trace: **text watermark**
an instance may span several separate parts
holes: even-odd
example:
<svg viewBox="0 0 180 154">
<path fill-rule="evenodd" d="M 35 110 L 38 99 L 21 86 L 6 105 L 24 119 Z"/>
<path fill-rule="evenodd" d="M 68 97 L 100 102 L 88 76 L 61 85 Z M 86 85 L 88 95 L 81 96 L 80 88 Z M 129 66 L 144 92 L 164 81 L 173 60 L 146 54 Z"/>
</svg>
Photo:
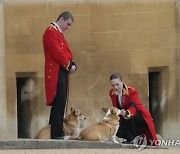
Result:
<svg viewBox="0 0 180 154">
<path fill-rule="evenodd" d="M 150 146 L 156 145 L 159 146 L 163 146 L 161 147 L 166 146 L 180 146 L 180 140 L 162 139 L 163 140 L 156 139 L 158 140 L 149 140 L 150 144 Z M 143 135 L 136 136 L 133 141 L 133 143 L 134 147 L 135 147 L 139 150 L 140 150 L 144 149 L 147 145 L 147 138 L 145 134 L 141 134 Z"/>
</svg>

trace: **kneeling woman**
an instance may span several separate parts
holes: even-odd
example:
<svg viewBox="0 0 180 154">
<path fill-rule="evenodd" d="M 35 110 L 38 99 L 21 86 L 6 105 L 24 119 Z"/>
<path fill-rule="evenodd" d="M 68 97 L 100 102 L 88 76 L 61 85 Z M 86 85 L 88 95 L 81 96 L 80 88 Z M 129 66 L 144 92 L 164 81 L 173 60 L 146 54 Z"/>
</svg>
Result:
<svg viewBox="0 0 180 154">
<path fill-rule="evenodd" d="M 151 143 L 156 143 L 153 141 L 157 140 L 156 132 L 154 126 L 153 120 L 148 110 L 144 107 L 139 98 L 138 92 L 132 87 L 127 85 L 122 82 L 122 77 L 119 73 L 115 73 L 110 76 L 110 81 L 112 88 L 109 92 L 112 101 L 112 105 L 122 110 L 121 115 L 120 122 L 120 126 L 117 132 L 116 136 L 126 139 L 127 141 L 123 143 L 131 144 L 133 143 L 133 139 L 137 136 L 142 134 L 146 135 L 148 145 L 151 145 Z"/>
</svg>

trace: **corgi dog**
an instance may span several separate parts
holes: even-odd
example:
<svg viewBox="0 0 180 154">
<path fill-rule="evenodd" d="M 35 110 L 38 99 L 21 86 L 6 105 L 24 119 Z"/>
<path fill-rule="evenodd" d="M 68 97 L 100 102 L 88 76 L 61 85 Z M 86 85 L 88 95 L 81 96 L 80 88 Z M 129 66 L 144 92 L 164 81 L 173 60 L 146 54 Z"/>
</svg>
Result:
<svg viewBox="0 0 180 154">
<path fill-rule="evenodd" d="M 82 112 L 79 110 L 71 108 L 71 113 L 66 116 L 63 123 L 63 129 L 65 136 L 72 136 L 76 137 L 79 136 L 80 131 L 83 129 L 84 120 L 87 118 L 83 115 L 82 116 Z M 46 126 L 41 129 L 37 134 L 35 138 L 38 139 L 51 139 L 51 126 L 50 124 Z"/>
</svg>

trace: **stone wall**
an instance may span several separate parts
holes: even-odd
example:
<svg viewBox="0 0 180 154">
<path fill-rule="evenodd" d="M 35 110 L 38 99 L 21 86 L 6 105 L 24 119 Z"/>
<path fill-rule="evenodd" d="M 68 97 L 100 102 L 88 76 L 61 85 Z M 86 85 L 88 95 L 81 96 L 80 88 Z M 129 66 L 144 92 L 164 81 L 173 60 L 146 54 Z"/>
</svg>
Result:
<svg viewBox="0 0 180 154">
<path fill-rule="evenodd" d="M 177 107 L 176 107 L 179 112 L 180 108 L 180 94 L 179 96 L 180 90 L 180 79 L 179 81 L 180 75 L 180 42 L 179 44 L 180 40 L 180 1 L 177 1 L 176 4 L 176 11 L 177 15 L 176 20 L 177 36 L 177 97 L 178 95 L 177 99 L 176 103 L 177 101 Z M 177 114 L 178 118 L 177 119 L 177 124 L 180 119 L 180 114 Z M 177 131 L 175 135 L 178 136 L 179 136 L 179 134 Z M 177 129 L 180 129 L 180 125 L 178 126 L 179 128 Z"/>
<path fill-rule="evenodd" d="M 4 13 L 3 2 L 4 1 L 0 0 L 0 31 L 0 86 L 1 84 L 0 93 L 0 108 L 1 110 L 0 115 L 1 119 L 0 130 L 0 138 L 3 138 L 7 133 L 7 124 L 6 126 L 7 121 L 6 102 L 6 75 L 5 70 L 6 72 L 5 57 L 5 33 L 4 17 Z"/>
<path fill-rule="evenodd" d="M 111 104 L 108 94 L 110 88 L 109 77 L 112 73 L 117 72 L 122 74 L 125 82 L 134 86 L 139 91 L 140 97 L 144 105 L 149 109 L 149 72 L 158 72 L 157 76 L 158 86 L 153 86 L 158 95 L 158 100 L 156 97 L 153 101 L 158 111 L 154 117 L 161 120 L 155 120 L 158 126 L 158 133 L 162 134 L 165 138 L 177 138 L 178 130 L 178 110 L 179 102 L 177 98 L 179 88 L 177 86 L 179 74 L 177 70 L 179 66 L 177 52 L 178 25 L 178 3 L 173 0 L 100 0 L 57 0 L 53 1 L 49 0 L 42 0 L 38 1 L 30 0 L 5 0 L 1 3 L 2 11 L 4 5 L 4 16 L 0 17 L 2 21 L 4 17 L 5 29 L 5 46 L 5 55 L 6 65 L 2 68 L 6 68 L 7 104 L 2 108 L 7 108 L 7 133 L 12 138 L 18 138 L 17 130 L 18 126 L 17 119 L 17 78 L 24 78 L 29 77 L 31 82 L 24 84 L 29 86 L 28 97 L 23 103 L 25 107 L 29 107 L 28 111 L 31 115 L 29 120 L 30 126 L 28 137 L 33 138 L 37 131 L 42 127 L 48 123 L 49 111 L 50 108 L 45 106 L 44 83 L 44 59 L 42 43 L 42 36 L 45 29 L 49 24 L 56 19 L 60 12 L 68 10 L 74 15 L 75 22 L 69 31 L 65 32 L 65 36 L 68 41 L 78 67 L 77 71 L 74 75 L 70 76 L 70 92 L 68 108 L 73 107 L 81 109 L 88 119 L 86 125 L 90 124 L 103 116 L 101 107 L 109 107 Z M 6 97 L 1 101 L 6 101 Z M 5 56 L 1 56 L 3 60 Z M 168 131 L 173 129 L 173 132 Z"/>
</svg>

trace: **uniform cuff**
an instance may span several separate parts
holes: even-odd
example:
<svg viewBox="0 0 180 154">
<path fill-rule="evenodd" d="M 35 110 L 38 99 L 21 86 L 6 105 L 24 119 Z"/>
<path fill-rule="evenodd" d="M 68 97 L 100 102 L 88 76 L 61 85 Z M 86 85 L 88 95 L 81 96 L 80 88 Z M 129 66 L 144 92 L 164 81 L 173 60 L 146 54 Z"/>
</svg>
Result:
<svg viewBox="0 0 180 154">
<path fill-rule="evenodd" d="M 72 62 L 69 62 L 68 66 L 66 68 L 69 72 L 70 70 L 72 67 L 72 66 L 76 66 L 76 70 L 77 70 L 77 66 L 74 61 L 70 61 Z"/>
<path fill-rule="evenodd" d="M 131 114 L 129 110 L 126 110 L 126 113 L 124 117 L 126 119 L 130 119 L 131 118 Z"/>
</svg>

